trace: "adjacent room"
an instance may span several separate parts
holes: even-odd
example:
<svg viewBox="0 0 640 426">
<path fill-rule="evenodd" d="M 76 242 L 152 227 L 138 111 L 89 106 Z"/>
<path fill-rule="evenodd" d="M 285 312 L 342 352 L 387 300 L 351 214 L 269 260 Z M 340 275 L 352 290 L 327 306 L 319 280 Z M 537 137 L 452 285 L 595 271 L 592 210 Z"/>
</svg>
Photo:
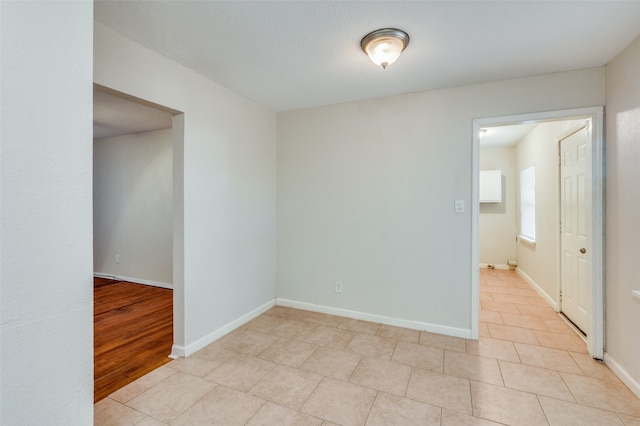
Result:
<svg viewBox="0 0 640 426">
<path fill-rule="evenodd" d="M 640 293 L 637 244 L 640 116 L 640 2 L 390 2 L 81 1 L 0 2 L 2 57 L 0 64 L 2 121 L 1 178 L 2 257 L 0 423 L 5 424 L 318 424 L 635 424 L 640 422 Z M 94 309 L 94 291 L 123 283 L 171 293 L 170 346 L 161 366 L 93 403 L 99 319 L 94 314 L 131 312 L 133 304 Z M 166 127 L 94 137 L 94 103 L 105 93 L 166 112 Z M 528 125 L 510 146 L 483 148 L 494 129 Z M 481 203 L 481 172 L 498 170 L 498 195 Z M 155 326 L 144 313 L 132 321 L 144 334 Z M 105 339 L 108 344 L 128 333 L 117 328 Z M 152 298 L 142 293 L 132 298 L 145 304 Z"/>
</svg>

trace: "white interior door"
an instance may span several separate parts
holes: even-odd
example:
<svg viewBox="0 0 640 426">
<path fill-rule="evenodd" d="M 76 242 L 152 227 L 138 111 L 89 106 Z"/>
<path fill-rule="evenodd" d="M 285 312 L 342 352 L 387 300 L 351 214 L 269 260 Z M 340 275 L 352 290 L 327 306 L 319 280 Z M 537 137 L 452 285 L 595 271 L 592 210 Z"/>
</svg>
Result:
<svg viewBox="0 0 640 426">
<path fill-rule="evenodd" d="M 591 205 L 590 126 L 589 125 L 560 141 L 561 224 L 561 311 L 579 328 L 587 335 L 590 335 L 591 307 L 591 264 L 592 260 L 591 251 Z"/>
</svg>

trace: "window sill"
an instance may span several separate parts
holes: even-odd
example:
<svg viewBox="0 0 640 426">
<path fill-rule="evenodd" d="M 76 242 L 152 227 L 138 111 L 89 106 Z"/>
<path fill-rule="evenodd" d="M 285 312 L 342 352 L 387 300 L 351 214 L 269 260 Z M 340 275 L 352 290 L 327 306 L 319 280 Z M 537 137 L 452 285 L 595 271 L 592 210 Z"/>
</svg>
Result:
<svg viewBox="0 0 640 426">
<path fill-rule="evenodd" d="M 532 240 L 527 237 L 520 235 L 518 236 L 518 240 L 526 245 L 533 247 L 537 246 L 536 245 L 536 241 L 534 240 Z"/>
</svg>

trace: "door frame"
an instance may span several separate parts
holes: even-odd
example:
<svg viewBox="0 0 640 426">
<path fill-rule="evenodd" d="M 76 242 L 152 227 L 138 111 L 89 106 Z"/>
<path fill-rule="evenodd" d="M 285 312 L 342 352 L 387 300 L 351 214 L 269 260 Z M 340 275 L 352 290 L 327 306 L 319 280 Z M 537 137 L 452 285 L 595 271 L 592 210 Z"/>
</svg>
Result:
<svg viewBox="0 0 640 426">
<path fill-rule="evenodd" d="M 590 118 L 592 123 L 591 169 L 592 181 L 592 221 L 591 225 L 592 235 L 592 259 L 591 272 L 592 276 L 591 295 L 592 304 L 590 316 L 591 332 L 587 339 L 587 349 L 592 358 L 603 359 L 605 346 L 604 337 L 604 223 L 605 216 L 604 205 L 604 106 L 582 108 L 472 119 L 472 220 L 471 303 L 471 334 L 473 339 L 478 339 L 479 327 L 479 223 L 479 188 L 480 128 L 490 126 L 524 124 L 571 119 Z"/>
</svg>

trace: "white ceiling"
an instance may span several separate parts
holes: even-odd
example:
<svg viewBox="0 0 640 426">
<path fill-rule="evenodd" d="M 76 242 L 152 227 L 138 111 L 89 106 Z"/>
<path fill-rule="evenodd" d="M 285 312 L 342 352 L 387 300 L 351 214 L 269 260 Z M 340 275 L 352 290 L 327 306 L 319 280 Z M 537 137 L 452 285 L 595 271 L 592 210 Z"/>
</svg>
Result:
<svg viewBox="0 0 640 426">
<path fill-rule="evenodd" d="M 220 83 L 268 108 L 278 111 L 331 104 L 355 100 L 605 65 L 640 34 L 640 1 L 594 1 L 422 1 L 98 1 L 94 2 L 96 21 Z M 407 31 L 411 38 L 409 45 L 398 61 L 384 70 L 372 64 L 360 49 L 359 42 L 368 32 L 383 27 L 396 27 Z"/>
<path fill-rule="evenodd" d="M 479 142 L 481 148 L 496 148 L 514 145 L 525 137 L 538 123 L 529 123 L 527 124 L 507 125 L 501 126 L 489 127 L 483 128 L 487 131 L 481 134 Z"/>
</svg>

